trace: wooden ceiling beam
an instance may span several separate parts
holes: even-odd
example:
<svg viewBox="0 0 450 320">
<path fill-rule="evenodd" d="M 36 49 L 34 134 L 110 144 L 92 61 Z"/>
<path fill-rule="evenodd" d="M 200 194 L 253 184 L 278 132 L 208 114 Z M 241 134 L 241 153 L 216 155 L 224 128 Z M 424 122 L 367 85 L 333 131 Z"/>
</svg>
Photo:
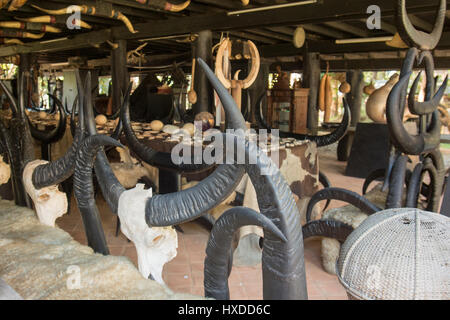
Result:
<svg viewBox="0 0 450 320">
<path fill-rule="evenodd" d="M 130 35 L 125 28 L 113 28 L 113 36 L 119 39 L 124 38 L 128 39 L 179 34 L 189 32 L 197 32 L 203 30 L 225 30 L 255 28 L 270 26 L 275 26 L 308 24 L 359 19 L 363 18 L 367 18 L 366 8 L 373 4 L 373 0 L 343 0 L 339 1 L 331 0 L 324 0 L 315 4 L 311 4 L 303 6 L 275 9 L 268 11 L 259 11 L 246 14 L 232 15 L 225 13 L 209 14 L 157 21 L 135 25 L 135 29 L 140 31 L 138 33 Z M 436 10 L 435 5 L 431 5 L 420 0 L 410 0 L 407 2 L 408 12 L 412 13 L 417 12 L 433 12 Z M 396 3 L 391 1 L 379 3 L 384 17 L 394 16 L 396 11 Z"/>
<path fill-rule="evenodd" d="M 403 62 L 403 58 L 390 58 L 386 59 L 360 59 L 348 60 L 344 59 L 332 60 L 320 60 L 321 71 L 325 71 L 327 68 L 327 62 L 329 67 L 329 72 L 344 72 L 350 70 L 358 69 L 364 71 L 381 71 L 400 70 Z M 303 69 L 303 65 L 302 61 L 296 61 L 294 62 L 273 62 L 270 67 L 270 72 L 276 72 L 276 67 L 280 66 L 283 71 L 292 72 L 302 72 Z M 439 57 L 435 59 L 436 69 L 450 69 L 450 57 Z"/>
<path fill-rule="evenodd" d="M 263 36 L 268 38 L 269 39 L 273 39 L 282 41 L 287 42 L 285 41 L 289 42 L 292 41 L 292 35 L 291 37 L 281 34 L 267 30 L 261 29 L 246 29 L 245 32 L 250 32 L 254 34 Z"/>
<path fill-rule="evenodd" d="M 358 28 L 346 23 L 334 21 L 335 22 L 327 22 L 323 24 L 325 25 L 334 28 L 338 30 L 342 31 L 361 37 L 368 37 L 370 33 L 360 28 Z"/>
<path fill-rule="evenodd" d="M 430 23 L 420 18 L 415 15 L 409 15 L 410 20 L 417 28 L 422 29 L 427 32 L 431 32 L 433 28 L 433 25 Z"/>
<path fill-rule="evenodd" d="M 159 19 L 164 19 L 164 16 L 157 12 L 146 11 L 141 8 L 137 8 L 131 5 L 123 5 L 117 6 L 119 5 L 112 4 L 114 10 L 119 11 L 129 18 L 132 17 L 138 17 L 146 20 Z M 31 2 L 38 6 L 42 8 L 49 9 L 60 9 L 74 4 L 74 1 L 70 0 L 65 0 L 51 1 L 53 0 L 37 1 L 35 0 Z M 82 0 L 83 4 L 90 6 L 96 6 L 97 2 L 89 0 Z M 40 15 L 43 15 L 42 11 L 35 9 L 31 9 Z M 129 4 L 134 4 L 133 1 L 124 1 Z M 112 2 L 104 0 L 104 2 Z"/>
<path fill-rule="evenodd" d="M 266 27 L 266 29 L 271 31 L 286 35 L 292 37 L 295 30 L 296 29 L 288 26 L 276 26 L 274 27 Z"/>
<path fill-rule="evenodd" d="M 89 46 L 93 40 L 98 41 L 112 38 L 117 39 L 138 39 L 174 35 L 205 30 L 222 31 L 254 28 L 318 23 L 359 19 L 367 17 L 366 8 L 373 3 L 373 0 L 324 0 L 316 4 L 255 12 L 247 14 L 231 15 L 224 13 L 205 14 L 186 17 L 179 17 L 163 20 L 157 20 L 146 23 L 135 24 L 135 29 L 139 31 L 132 35 L 124 26 L 114 27 L 109 30 L 102 30 L 103 34 L 108 34 L 107 38 L 99 38 L 96 30 L 80 35 L 75 36 L 76 42 L 72 45 L 79 49 L 82 45 Z M 5 46 L 0 46 L 0 56 L 5 56 L 17 53 L 34 52 L 41 50 L 71 50 L 69 42 L 60 42 L 60 46 L 56 45 L 49 47 L 41 46 L 39 42 L 32 42 L 25 45 Z M 408 13 L 427 12 L 435 12 L 435 5 L 426 3 L 422 0 L 407 0 Z M 391 1 L 379 3 L 384 17 L 394 16 L 396 3 Z"/>
<path fill-rule="evenodd" d="M 332 29 L 327 28 L 319 25 L 309 24 L 303 24 L 305 25 L 300 25 L 307 31 L 308 31 L 322 35 L 329 37 L 338 39 L 342 39 L 346 37 L 346 34 L 342 32 Z"/>
<path fill-rule="evenodd" d="M 381 30 L 385 31 L 389 33 L 394 34 L 398 31 L 397 30 L 396 26 L 388 23 L 383 20 L 381 20 Z M 364 24 L 366 23 L 366 19 L 360 19 L 358 20 L 364 23 Z"/>
<path fill-rule="evenodd" d="M 363 43 L 345 44 L 337 45 L 333 40 L 308 40 L 306 44 L 308 51 L 313 52 L 318 52 L 322 54 L 336 54 L 353 53 L 368 52 L 391 51 L 403 51 L 396 48 L 390 47 L 383 42 Z M 305 48 L 295 48 L 292 43 L 283 43 L 281 44 L 262 46 L 259 47 L 260 55 L 267 58 L 283 56 L 294 56 L 303 54 Z M 437 49 L 445 49 L 450 48 L 450 32 L 444 32 L 438 45 Z"/>
</svg>

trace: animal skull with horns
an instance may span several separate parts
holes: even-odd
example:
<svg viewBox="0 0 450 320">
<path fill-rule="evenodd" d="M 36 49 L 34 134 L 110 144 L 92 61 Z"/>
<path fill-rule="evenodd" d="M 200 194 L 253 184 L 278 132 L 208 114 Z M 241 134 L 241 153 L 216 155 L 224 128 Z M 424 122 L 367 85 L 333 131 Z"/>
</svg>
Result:
<svg viewBox="0 0 450 320">
<path fill-rule="evenodd" d="M 75 136 L 72 144 L 64 156 L 55 161 L 49 162 L 41 160 L 34 160 L 34 150 L 30 130 L 30 125 L 26 117 L 24 103 L 24 83 L 25 75 L 19 79 L 19 99 L 18 103 L 7 87 L 1 81 L 0 84 L 10 100 L 13 113 L 13 118 L 10 123 L 13 130 L 17 125 L 18 130 L 10 131 L 2 130 L 2 139 L 10 150 L 10 158 L 13 168 L 13 177 L 15 180 L 15 197 L 25 199 L 24 205 L 27 202 L 25 193 L 21 194 L 24 190 L 30 196 L 34 203 L 35 208 L 41 223 L 54 227 L 55 219 L 67 211 L 67 200 L 65 194 L 59 191 L 57 185 L 65 180 L 73 174 L 75 166 L 75 156 L 80 142 L 84 134 L 84 128 L 83 121 L 80 121 L 77 127 Z M 83 113 L 80 113 L 80 117 L 83 118 Z M 17 150 L 13 147 L 17 145 Z"/>
</svg>

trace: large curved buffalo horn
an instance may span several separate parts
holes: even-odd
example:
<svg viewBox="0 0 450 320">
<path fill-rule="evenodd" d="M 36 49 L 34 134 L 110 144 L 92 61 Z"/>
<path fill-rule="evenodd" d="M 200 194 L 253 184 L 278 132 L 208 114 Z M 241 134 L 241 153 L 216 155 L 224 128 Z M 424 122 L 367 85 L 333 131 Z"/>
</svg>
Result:
<svg viewBox="0 0 450 320">
<path fill-rule="evenodd" d="M 276 165 L 258 147 L 256 143 L 235 135 L 223 134 L 224 138 L 235 147 L 242 146 L 242 153 L 245 157 L 245 165 L 236 164 L 231 166 L 244 167 L 254 185 L 258 203 L 261 213 L 271 220 L 284 235 L 287 241 L 281 241 L 272 234 L 265 234 L 264 239 L 262 255 L 263 283 L 263 299 L 307 299 L 303 249 L 303 239 L 299 213 L 294 198 L 289 186 L 284 179 Z M 235 161 L 238 154 L 234 153 Z M 155 215 L 161 213 L 155 210 Z M 256 164 L 248 164 L 252 161 Z"/>
<path fill-rule="evenodd" d="M 415 47 L 411 48 L 407 51 L 406 56 L 403 62 L 400 74 L 400 79 L 407 74 L 412 71 L 415 64 L 416 60 L 419 55 L 419 50 Z M 399 108 L 400 116 L 403 120 L 404 112 L 404 110 L 406 106 L 406 100 L 407 92 L 406 88 L 402 88 L 402 90 L 400 90 L 400 94 L 399 99 L 400 104 Z M 396 145 L 398 144 L 398 141 L 396 141 L 394 136 L 391 135 L 390 138 L 392 142 Z"/>
<path fill-rule="evenodd" d="M 25 23 L 17 21 L 4 21 L 0 22 L 0 27 L 14 29 L 37 31 L 55 33 L 61 33 L 62 30 L 58 28 L 40 23 Z"/>
<path fill-rule="evenodd" d="M 66 21 L 66 17 L 61 17 L 49 15 L 44 15 L 46 16 L 28 17 L 30 18 L 14 17 L 14 18 L 19 21 L 29 22 L 42 23 L 48 23 L 52 24 L 61 23 L 65 23 Z M 74 19 L 73 23 L 74 25 L 78 25 L 82 28 L 88 29 L 92 29 L 92 26 L 87 23 L 83 21 L 78 19 Z"/>
<path fill-rule="evenodd" d="M 331 133 L 326 135 L 318 136 L 298 134 L 292 133 L 288 133 L 280 131 L 278 135 L 282 138 L 294 138 L 298 140 L 306 140 L 315 141 L 318 147 L 329 145 L 334 143 L 338 141 L 343 137 L 344 137 L 350 125 L 350 109 L 347 102 L 345 98 L 343 99 L 344 109 L 344 115 L 340 125 Z M 262 106 L 261 102 L 265 95 L 265 91 L 258 99 L 257 104 L 257 118 L 258 123 L 263 129 L 271 130 L 271 129 L 264 119 L 262 112 Z"/>
<path fill-rule="evenodd" d="M 424 163 L 421 180 L 422 180 L 425 172 L 428 172 L 430 179 L 430 183 L 428 188 L 427 203 L 426 211 L 438 212 L 440 203 L 440 199 L 442 192 L 442 183 L 440 183 L 440 178 L 431 158 L 425 158 L 423 162 Z"/>
<path fill-rule="evenodd" d="M 33 184 L 36 189 L 58 184 L 64 181 L 74 173 L 75 163 L 78 148 L 85 134 L 84 114 L 83 107 L 78 104 L 79 114 L 79 118 L 72 144 L 64 156 L 55 161 L 36 167 L 33 172 L 32 179 Z"/>
<path fill-rule="evenodd" d="M 388 97 L 387 102 L 387 107 L 386 112 L 387 122 L 392 142 L 394 143 L 399 150 L 407 154 L 414 155 L 418 155 L 424 152 L 435 149 L 440 144 L 440 124 L 439 111 L 437 110 L 433 112 L 430 125 L 427 131 L 414 136 L 408 133 L 405 128 L 399 111 L 401 104 L 401 92 L 407 89 L 406 88 L 411 72 L 409 72 L 401 77 L 399 81 L 395 84 Z"/>
<path fill-rule="evenodd" d="M 322 185 L 324 188 L 328 188 L 331 187 L 331 183 L 328 178 L 323 172 L 319 170 L 319 181 Z"/>
<path fill-rule="evenodd" d="M 28 120 L 29 125 L 31 134 L 35 139 L 45 144 L 49 144 L 54 143 L 60 140 L 64 135 L 66 130 L 66 126 L 67 118 L 65 113 L 64 108 L 61 102 L 58 98 L 51 94 L 48 95 L 55 101 L 58 108 L 59 114 L 59 120 L 57 126 L 53 129 L 49 131 L 42 131 L 34 127 L 29 119 Z"/>
<path fill-rule="evenodd" d="M 386 169 L 382 168 L 372 171 L 368 176 L 367 176 L 364 182 L 362 189 L 362 194 L 365 195 L 367 191 L 368 188 L 372 182 L 378 179 L 385 177 L 386 173 Z"/>
<path fill-rule="evenodd" d="M 200 58 L 198 58 L 198 63 L 205 73 L 212 86 L 217 93 L 224 108 L 228 127 L 226 128 L 230 129 L 239 130 L 239 129 L 244 130 L 246 129 L 245 121 L 240 113 L 234 100 L 227 90 L 218 79 L 214 74 L 214 73 L 204 61 Z"/>
<path fill-rule="evenodd" d="M 244 174 L 243 167 L 223 164 L 218 166 L 214 172 L 194 187 L 171 194 L 157 195 L 153 196 L 147 203 L 146 208 L 146 221 L 151 226 L 169 226 L 192 220 L 199 217 L 214 207 L 223 200 L 234 190 Z M 203 60 L 199 58 L 198 62 L 201 67 L 219 96 L 225 111 L 228 125 L 230 128 L 235 129 L 245 130 L 245 122 L 233 99 L 226 89 L 215 76 L 212 71 Z M 126 134 L 127 128 L 126 121 L 124 121 L 124 130 Z"/>
<path fill-rule="evenodd" d="M 243 81 L 242 79 L 243 85 L 242 89 L 246 89 L 248 88 L 253 84 L 257 77 L 259 72 L 260 66 L 260 56 L 255 44 L 252 41 L 248 40 L 248 43 L 251 56 L 251 60 L 252 62 L 250 71 L 249 71 L 247 76 Z"/>
<path fill-rule="evenodd" d="M 439 105 L 442 98 L 445 93 L 446 88 L 448 79 L 448 74 L 443 83 L 439 89 L 435 94 L 431 100 L 427 100 L 423 102 L 419 102 L 415 101 L 415 93 L 417 89 L 420 78 L 421 73 L 420 72 L 414 81 L 409 94 L 408 101 L 408 107 L 411 113 L 417 115 L 424 115 L 429 114 L 435 111 Z"/>
<path fill-rule="evenodd" d="M 336 220 L 330 219 L 325 219 L 323 220 L 317 220 L 311 221 L 302 227 L 303 239 L 305 240 L 309 238 L 318 236 L 323 237 L 333 238 L 341 242 L 344 242 L 350 233 L 354 230 L 352 226 Z"/>
<path fill-rule="evenodd" d="M 97 153 L 94 165 L 97 181 L 98 181 L 104 198 L 113 213 L 117 215 L 118 203 L 120 196 L 125 189 L 116 178 L 110 166 L 106 155 L 102 147 Z M 89 135 L 97 135 L 95 120 L 94 119 L 92 102 L 90 90 L 85 90 L 86 94 L 83 98 L 85 101 L 85 110 L 84 108 L 87 130 Z M 86 82 L 87 89 L 91 87 L 91 75 L 88 71 Z M 81 83 L 80 75 L 77 75 L 77 82 Z M 101 225 L 96 227 L 101 229 Z"/>
<path fill-rule="evenodd" d="M 195 164 L 193 155 L 189 164 L 182 163 L 178 164 L 173 163 L 171 153 L 167 152 L 160 152 L 140 142 L 137 138 L 132 128 L 130 121 L 129 105 L 130 103 L 130 94 L 131 84 L 125 97 L 124 106 L 122 107 L 121 118 L 123 129 L 129 148 L 143 161 L 151 165 L 173 169 L 185 172 L 194 171 L 201 171 L 210 167 L 210 165 L 200 164 Z"/>
<path fill-rule="evenodd" d="M 74 181 L 74 192 L 78 207 L 81 213 L 84 226 L 89 246 L 96 252 L 107 255 L 109 253 L 104 234 L 99 213 L 94 198 L 94 188 L 92 178 L 92 168 L 94 164 L 94 158 L 98 151 L 100 151 L 101 147 L 107 145 L 113 145 L 119 147 L 123 147 L 119 142 L 105 135 L 93 135 L 85 138 L 82 142 L 79 148 L 75 164 Z"/>
<path fill-rule="evenodd" d="M 133 33 L 137 33 L 138 31 L 135 30 L 131 22 L 125 15 L 120 12 L 116 10 L 112 10 L 110 17 L 111 18 L 119 20 L 123 22 L 129 31 L 129 32 Z"/>
<path fill-rule="evenodd" d="M 224 52 L 228 45 L 229 40 L 225 39 L 220 45 L 218 49 L 216 57 L 215 64 L 216 75 L 221 83 L 223 84 L 225 88 L 230 89 L 232 85 L 231 80 L 226 77 L 223 72 L 223 58 Z"/>
<path fill-rule="evenodd" d="M 433 50 L 437 45 L 441 37 L 443 29 L 446 16 L 446 0 L 440 0 L 440 4 L 437 12 L 437 16 L 435 24 L 431 33 L 422 32 L 416 29 L 411 22 L 408 16 L 406 8 L 406 0 L 399 0 L 397 8 L 397 16 L 399 28 L 399 32 L 402 37 L 402 40 L 411 47 L 412 46 L 416 47 L 422 50 Z"/>
<path fill-rule="evenodd" d="M 251 68 L 246 79 L 241 80 L 243 89 L 246 89 L 250 87 L 256 79 L 259 71 L 260 65 L 260 56 L 255 44 L 249 40 L 247 42 L 250 50 L 252 63 Z M 223 57 L 225 49 L 229 46 L 228 42 L 231 40 L 225 39 L 221 44 L 218 49 L 215 64 L 216 74 L 218 78 L 225 87 L 225 88 L 230 89 L 232 86 L 232 81 L 225 76 L 223 72 Z"/>
<path fill-rule="evenodd" d="M 409 180 L 406 200 L 405 207 L 413 208 L 417 208 L 417 204 L 420 191 L 421 177 L 423 167 L 423 163 L 419 162 L 415 167 L 411 176 Z"/>
<path fill-rule="evenodd" d="M 333 187 L 324 189 L 317 192 L 313 195 L 308 204 L 306 215 L 306 221 L 309 222 L 311 221 L 311 214 L 315 204 L 323 200 L 330 199 L 334 200 L 338 200 L 346 202 L 356 207 L 366 214 L 372 214 L 381 210 L 382 209 L 373 204 L 368 200 L 364 197 L 352 191 L 340 188 Z"/>
<path fill-rule="evenodd" d="M 426 80 L 425 95 L 425 99 L 423 100 L 427 101 L 430 100 L 435 92 L 435 89 L 437 85 L 438 76 L 434 77 L 434 73 L 435 69 L 434 60 L 431 52 L 429 51 L 421 51 L 418 58 L 418 63 L 420 66 L 423 62 L 425 64 Z"/>
<path fill-rule="evenodd" d="M 381 190 L 383 192 L 387 192 L 387 191 L 389 187 L 390 177 L 395 161 L 396 160 L 398 156 L 398 152 L 395 148 L 394 144 L 390 142 L 390 150 L 389 154 L 388 163 L 385 174 L 383 184 Z M 393 140 L 392 136 L 390 140 Z"/>
<path fill-rule="evenodd" d="M 179 12 L 187 8 L 190 4 L 191 0 L 188 0 L 180 4 L 173 4 L 167 1 L 163 1 L 145 0 L 135 0 L 141 4 L 145 4 L 151 7 L 153 7 L 167 11 L 174 12 Z"/>
<path fill-rule="evenodd" d="M 169 2 L 166 2 L 164 6 L 164 10 L 174 12 L 179 12 L 185 9 L 189 6 L 191 1 L 189 0 L 186 1 L 180 4 L 173 4 Z"/>
<path fill-rule="evenodd" d="M 437 173 L 437 175 L 434 187 L 435 189 L 433 202 L 437 205 L 440 201 L 441 196 L 444 191 L 444 187 L 446 172 L 446 168 L 442 154 L 439 149 L 439 148 L 433 150 L 425 155 L 425 158 L 429 158 L 432 160 L 433 164 L 436 169 Z"/>
<path fill-rule="evenodd" d="M 232 250 L 231 246 L 234 233 L 240 228 L 247 225 L 255 225 L 263 228 L 265 234 L 270 233 L 279 240 L 286 242 L 286 238 L 273 222 L 265 216 L 249 208 L 241 207 L 235 207 L 224 212 L 213 226 L 208 242 L 206 250 L 206 256 L 204 264 L 204 279 L 205 297 L 209 297 L 222 300 L 228 300 L 230 297 L 229 293 L 228 280 L 232 265 Z"/>
<path fill-rule="evenodd" d="M 33 4 L 30 5 L 36 9 L 46 13 L 50 15 L 57 15 L 70 14 L 76 10 L 84 14 L 95 16 L 99 13 L 97 13 L 98 9 L 96 7 L 84 5 L 76 5 L 69 6 L 65 8 L 54 10 L 49 9 L 45 9 Z M 113 9 L 108 15 L 104 15 L 110 18 L 122 21 L 131 33 L 135 33 L 138 32 L 134 30 L 133 26 L 127 17 L 118 11 Z"/>
<path fill-rule="evenodd" d="M 324 188 L 328 188 L 332 187 L 331 183 L 328 178 L 323 172 L 319 170 L 319 181 L 322 185 Z M 325 211 L 329 205 L 331 201 L 332 200 L 327 200 L 327 201 L 323 209 L 323 211 Z"/>
<path fill-rule="evenodd" d="M 78 6 L 80 5 L 73 5 L 65 8 L 57 9 L 51 10 L 53 9 L 45 9 L 33 4 L 31 4 L 32 7 L 38 10 L 46 13 L 52 15 L 58 15 L 69 14 L 76 10 L 82 13 L 92 14 L 92 12 L 88 12 L 88 7 L 84 5 Z"/>
<path fill-rule="evenodd" d="M 387 194 L 386 207 L 387 209 L 398 208 L 402 207 L 403 196 L 407 162 L 408 158 L 406 155 L 401 155 L 397 157 L 390 176 L 390 185 L 388 195 Z"/>
<path fill-rule="evenodd" d="M 123 126 L 122 119 L 119 118 L 119 120 L 112 134 L 111 135 L 112 138 L 118 140 L 120 137 L 123 131 Z"/>
<path fill-rule="evenodd" d="M 107 119 L 110 120 L 114 120 L 118 118 L 121 114 L 121 108 L 117 108 L 117 110 L 111 115 L 106 115 Z"/>
<path fill-rule="evenodd" d="M 330 145 L 340 140 L 346 134 L 351 122 L 350 115 L 350 109 L 348 104 L 345 98 L 343 98 L 344 111 L 344 115 L 342 120 L 339 126 L 331 133 L 324 135 L 317 136 L 313 135 L 308 135 L 289 133 L 284 132 L 280 131 L 279 134 L 280 138 L 294 138 L 298 140 L 307 140 L 311 141 L 316 142 L 318 148 L 319 147 Z"/>
</svg>

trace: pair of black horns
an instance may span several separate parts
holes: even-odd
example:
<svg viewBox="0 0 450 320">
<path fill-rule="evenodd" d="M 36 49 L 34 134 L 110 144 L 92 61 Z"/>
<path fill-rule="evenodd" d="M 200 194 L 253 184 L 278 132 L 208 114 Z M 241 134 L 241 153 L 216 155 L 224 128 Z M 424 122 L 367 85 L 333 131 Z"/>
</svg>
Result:
<svg viewBox="0 0 450 320">
<path fill-rule="evenodd" d="M 307 206 L 306 219 L 307 223 L 311 221 L 311 216 L 314 206 L 320 201 L 329 199 L 333 200 L 337 200 L 346 202 L 356 207 L 366 214 L 372 214 L 381 210 L 382 209 L 372 203 L 364 197 L 359 195 L 355 192 L 351 191 L 345 189 L 332 187 L 333 188 L 326 188 L 315 193 L 311 198 Z"/>
<path fill-rule="evenodd" d="M 446 0 L 441 0 L 437 12 L 437 17 L 433 29 L 431 33 L 427 33 L 416 29 L 409 18 L 406 8 L 406 0 L 398 0 L 397 11 L 397 17 L 399 28 L 399 32 L 403 41 L 411 47 L 412 46 L 416 47 L 422 50 L 433 50 L 437 45 L 441 37 L 446 17 Z"/>
</svg>

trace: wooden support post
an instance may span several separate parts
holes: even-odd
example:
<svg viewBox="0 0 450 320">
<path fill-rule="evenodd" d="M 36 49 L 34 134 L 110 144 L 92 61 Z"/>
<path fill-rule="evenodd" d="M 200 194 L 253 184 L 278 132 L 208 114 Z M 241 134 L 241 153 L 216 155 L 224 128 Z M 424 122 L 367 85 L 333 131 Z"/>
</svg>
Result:
<svg viewBox="0 0 450 320">
<path fill-rule="evenodd" d="M 198 64 L 196 64 L 195 75 L 195 80 L 194 87 L 197 94 L 197 102 L 192 106 L 194 115 L 204 111 L 213 113 L 214 101 L 213 90 L 206 76 L 206 75 Z M 193 46 L 193 56 L 196 58 L 202 58 L 208 65 L 214 69 L 213 65 L 212 56 L 212 33 L 210 30 L 200 31 L 198 37 L 196 41 Z"/>
<path fill-rule="evenodd" d="M 258 100 L 261 95 L 267 91 L 268 82 L 269 68 L 269 64 L 265 64 L 261 63 L 259 72 L 257 78 L 253 84 L 248 90 L 250 97 L 250 103 L 251 105 L 247 107 L 250 108 L 250 115 L 249 119 L 253 125 L 256 121 L 256 112 L 259 112 L 259 105 L 257 105 Z M 267 99 L 262 99 L 263 107 L 263 111 L 267 110 Z"/>
<path fill-rule="evenodd" d="M 305 52 L 303 56 L 304 65 L 303 78 L 303 84 L 305 88 L 309 88 L 308 104 L 307 127 L 310 131 L 311 129 L 313 134 L 318 128 L 319 119 L 318 118 L 318 110 L 317 106 L 318 102 L 318 95 L 320 80 L 320 60 L 319 53 Z"/>
<path fill-rule="evenodd" d="M 346 80 L 351 86 L 351 90 L 346 96 L 347 101 L 349 105 L 351 112 L 351 122 L 350 126 L 355 129 L 360 119 L 361 108 L 363 92 L 364 81 L 363 74 L 361 70 L 349 70 L 346 75 Z M 351 130 L 339 141 L 337 151 L 337 157 L 339 161 L 347 161 L 350 155 L 351 149 L 353 143 L 355 131 Z"/>
<path fill-rule="evenodd" d="M 351 127 L 356 127 L 356 124 L 359 122 L 360 118 L 361 107 L 362 101 L 364 82 L 363 74 L 361 70 L 349 70 L 346 75 L 347 81 L 351 86 L 351 90 L 347 95 L 346 93 L 346 98 L 351 110 Z"/>
<path fill-rule="evenodd" d="M 118 44 L 118 48 L 112 50 L 111 57 L 111 65 L 112 87 L 113 113 L 121 107 L 121 100 L 122 94 L 125 95 L 129 82 L 129 76 L 127 66 L 127 40 L 119 40 L 114 43 Z"/>
<path fill-rule="evenodd" d="M 32 145 L 27 145 L 23 142 L 26 140 L 32 141 L 31 134 L 28 130 L 26 119 L 25 108 L 28 102 L 27 87 L 29 79 L 31 64 L 31 54 L 21 54 L 20 58 L 17 81 L 17 98 L 19 110 L 17 118 L 13 117 L 10 123 L 10 132 L 13 145 L 12 144 L 13 159 L 11 159 L 11 166 L 16 204 L 20 206 L 27 206 L 28 208 L 32 208 L 31 200 L 28 196 L 25 189 L 22 178 L 22 171 L 25 164 L 25 160 L 34 157 L 34 151 Z M 20 79 L 25 76 L 24 87 L 19 92 L 18 88 L 20 87 Z"/>
</svg>

